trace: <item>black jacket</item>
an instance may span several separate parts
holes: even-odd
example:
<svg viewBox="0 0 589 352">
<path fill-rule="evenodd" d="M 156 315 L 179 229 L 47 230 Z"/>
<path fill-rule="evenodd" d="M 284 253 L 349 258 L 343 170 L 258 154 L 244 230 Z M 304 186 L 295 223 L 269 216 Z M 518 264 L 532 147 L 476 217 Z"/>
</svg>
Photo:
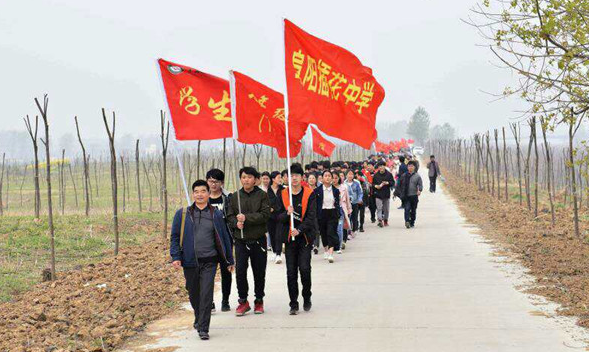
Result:
<svg viewBox="0 0 589 352">
<path fill-rule="evenodd" d="M 302 222 L 295 228 L 300 232 L 300 236 L 304 236 L 307 244 L 313 243 L 317 232 L 316 211 L 316 195 L 312 190 L 308 200 L 307 208 L 304 214 L 302 214 Z M 275 211 L 277 215 L 278 225 L 277 230 L 283 237 L 284 242 L 288 244 L 290 240 L 289 236 L 290 222 L 290 218 L 285 207 L 281 194 L 283 192 L 289 192 L 285 187 L 278 195 L 276 203 L 277 203 L 277 207 Z"/>
<path fill-rule="evenodd" d="M 243 237 L 241 230 L 237 228 L 237 216 L 239 212 L 237 191 L 231 195 L 229 205 L 226 216 L 228 224 L 233 233 L 233 237 L 237 240 L 255 241 L 264 237 L 267 230 L 267 222 L 270 217 L 270 210 L 268 194 L 255 185 L 253 190 L 248 193 L 243 190 L 243 188 L 239 190 L 239 198 L 241 207 L 241 211 L 246 217 L 243 230 Z"/>
<path fill-rule="evenodd" d="M 316 211 L 317 215 L 317 219 L 321 219 L 322 214 L 323 198 L 324 196 L 323 185 L 316 187 L 314 191 L 317 205 Z M 341 205 L 340 207 L 340 194 L 339 189 L 333 186 L 332 187 L 333 193 L 335 201 L 335 208 L 337 211 L 338 217 L 339 217 Z"/>
<path fill-rule="evenodd" d="M 279 196 L 282 189 L 284 189 L 284 186 L 280 185 L 278 188 L 277 193 L 274 193 L 273 189 L 270 187 L 268 188 L 268 192 L 267 192 L 269 200 L 269 205 L 271 209 L 271 220 L 276 221 L 277 213 L 276 214 L 278 196 Z"/>
<path fill-rule="evenodd" d="M 375 194 L 376 198 L 382 199 L 386 199 L 390 198 L 391 194 L 391 188 L 394 187 L 395 181 L 393 175 L 387 170 L 382 175 L 379 170 L 374 174 L 373 179 L 373 186 L 379 185 L 382 181 L 387 181 L 389 184 L 379 189 L 375 189 Z"/>
</svg>

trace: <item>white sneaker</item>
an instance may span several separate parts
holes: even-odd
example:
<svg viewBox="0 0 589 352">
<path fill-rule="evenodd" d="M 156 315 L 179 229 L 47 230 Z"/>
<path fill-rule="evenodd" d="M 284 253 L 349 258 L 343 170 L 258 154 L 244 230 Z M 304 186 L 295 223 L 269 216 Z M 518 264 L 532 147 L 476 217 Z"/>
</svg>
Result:
<svg viewBox="0 0 589 352">
<path fill-rule="evenodd" d="M 275 259 L 275 264 L 281 264 L 282 262 L 282 260 L 281 255 L 277 255 Z"/>
<path fill-rule="evenodd" d="M 338 254 L 342 254 L 343 253 L 341 249 L 336 252 Z"/>
<path fill-rule="evenodd" d="M 333 263 L 334 261 L 333 255 L 329 255 L 328 260 L 329 263 Z"/>
<path fill-rule="evenodd" d="M 324 258 L 326 261 L 329 257 L 329 252 L 324 252 Z"/>
</svg>

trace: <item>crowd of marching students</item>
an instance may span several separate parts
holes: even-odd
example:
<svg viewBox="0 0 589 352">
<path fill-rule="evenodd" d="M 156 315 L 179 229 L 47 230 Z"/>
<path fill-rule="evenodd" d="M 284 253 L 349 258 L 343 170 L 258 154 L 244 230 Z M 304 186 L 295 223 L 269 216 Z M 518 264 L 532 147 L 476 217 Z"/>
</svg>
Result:
<svg viewBox="0 0 589 352">
<path fill-rule="evenodd" d="M 297 315 L 299 311 L 299 273 L 302 286 L 303 310 L 311 310 L 311 258 L 322 249 L 324 259 L 329 263 L 335 263 L 334 253 L 342 255 L 348 242 L 364 231 L 366 207 L 370 212 L 371 222 L 387 228 L 391 196 L 401 199 L 401 208 L 405 210 L 405 227 L 412 228 L 415 224 L 418 198 L 423 188 L 421 178 L 417 172 L 420 163 L 405 155 L 374 155 L 364 162 L 312 162 L 304 167 L 296 162 L 288 170 L 259 173 L 254 167 L 244 167 L 238 172 L 242 188 L 231 194 L 224 189 L 225 173 L 216 168 L 207 172 L 205 180 L 198 180 L 192 184 L 193 205 L 176 211 L 172 226 L 170 253 L 174 267 L 183 269 L 190 301 L 195 313 L 194 327 L 202 340 L 208 339 L 211 315 L 216 309 L 213 299 L 214 283 L 217 267 L 220 267 L 222 294 L 221 311 L 231 311 L 229 301 L 232 285 L 232 273 L 234 269 L 239 302 L 234 314 L 241 317 L 250 311 L 247 271 L 251 264 L 254 280 L 254 314 L 264 314 L 265 277 L 269 250 L 273 253 L 270 261 L 280 265 L 285 255 L 290 314 Z M 435 192 L 435 182 L 440 173 L 439 167 L 433 156 L 427 165 L 430 181 L 430 192 Z"/>
</svg>

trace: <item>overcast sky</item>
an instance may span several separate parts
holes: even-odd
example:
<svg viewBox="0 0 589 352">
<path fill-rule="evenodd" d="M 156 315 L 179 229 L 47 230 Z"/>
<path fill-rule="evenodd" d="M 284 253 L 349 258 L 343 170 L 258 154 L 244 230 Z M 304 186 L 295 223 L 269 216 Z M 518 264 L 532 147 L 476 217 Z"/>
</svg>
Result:
<svg viewBox="0 0 589 352">
<path fill-rule="evenodd" d="M 499 93 L 513 78 L 511 72 L 494 67 L 493 58 L 488 49 L 476 45 L 483 43 L 475 29 L 460 21 L 467 17 L 476 0 L 307 1 L 120 1 L 45 0 L 0 1 L 0 93 L 1 101 L 0 130 L 24 130 L 23 116 L 36 113 L 33 98 L 48 93 L 50 100 L 49 111 L 54 135 L 75 132 L 73 117 L 78 115 L 84 137 L 105 137 L 100 108 L 114 109 L 118 115 L 117 134 L 156 134 L 159 127 L 159 110 L 165 106 L 156 72 L 155 59 L 160 57 L 224 77 L 229 69 L 236 69 L 278 90 L 283 90 L 284 78 L 282 35 L 282 17 L 286 17 L 310 33 L 348 49 L 357 55 L 364 64 L 373 68 L 375 76 L 385 89 L 386 97 L 378 112 L 378 121 L 394 121 L 408 118 L 419 104 L 427 109 L 434 123 L 450 122 L 463 135 L 504 125 L 509 119 L 517 117 L 518 101 L 491 102 L 493 98 L 482 91 Z"/>
</svg>

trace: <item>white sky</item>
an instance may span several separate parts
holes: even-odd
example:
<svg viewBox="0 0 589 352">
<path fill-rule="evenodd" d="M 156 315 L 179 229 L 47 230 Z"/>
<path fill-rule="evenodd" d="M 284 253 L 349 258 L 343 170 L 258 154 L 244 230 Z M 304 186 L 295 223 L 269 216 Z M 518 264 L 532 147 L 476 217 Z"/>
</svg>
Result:
<svg viewBox="0 0 589 352">
<path fill-rule="evenodd" d="M 24 130 L 23 116 L 37 113 L 32 97 L 49 93 L 49 111 L 53 136 L 75 131 L 73 116 L 78 115 L 84 137 L 105 137 L 100 108 L 115 109 L 118 117 L 117 135 L 159 133 L 159 110 L 164 104 L 156 72 L 155 59 L 161 57 L 226 78 L 228 69 L 236 69 L 280 91 L 284 84 L 282 33 L 282 17 L 286 17 L 310 33 L 350 50 L 369 66 L 385 89 L 387 95 L 379 111 L 378 121 L 394 121 L 408 118 L 418 105 L 425 106 L 434 124 L 449 122 L 463 135 L 505 125 L 509 119 L 518 117 L 516 101 L 491 102 L 493 98 L 481 91 L 500 93 L 513 78 L 510 72 L 493 66 L 494 59 L 488 49 L 475 46 L 483 42 L 474 29 L 459 20 L 468 16 L 475 0 L 307 1 L 164 1 L 0 0 L 0 95 L 1 99 L 0 130 Z"/>
</svg>

